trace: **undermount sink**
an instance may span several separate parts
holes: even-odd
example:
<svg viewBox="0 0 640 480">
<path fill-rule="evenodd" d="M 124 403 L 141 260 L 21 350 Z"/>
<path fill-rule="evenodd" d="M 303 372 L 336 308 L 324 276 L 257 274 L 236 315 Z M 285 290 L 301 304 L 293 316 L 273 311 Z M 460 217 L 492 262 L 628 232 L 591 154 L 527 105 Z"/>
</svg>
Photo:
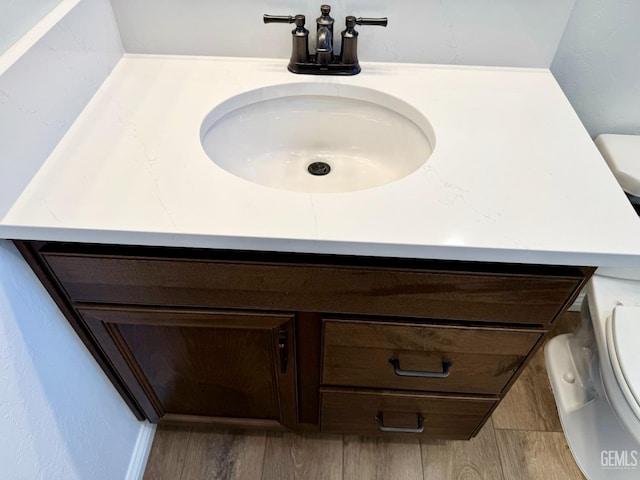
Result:
<svg viewBox="0 0 640 480">
<path fill-rule="evenodd" d="M 426 118 L 410 105 L 394 97 L 375 90 L 350 85 L 321 83 L 296 83 L 263 88 L 239 94 L 220 104 L 210 112 L 202 123 L 200 137 L 205 152 L 218 166 L 239 177 L 261 185 L 298 192 L 319 193 L 356 191 L 383 185 L 402 178 L 414 172 L 423 165 L 432 153 L 435 142 L 433 130 Z"/>
</svg>

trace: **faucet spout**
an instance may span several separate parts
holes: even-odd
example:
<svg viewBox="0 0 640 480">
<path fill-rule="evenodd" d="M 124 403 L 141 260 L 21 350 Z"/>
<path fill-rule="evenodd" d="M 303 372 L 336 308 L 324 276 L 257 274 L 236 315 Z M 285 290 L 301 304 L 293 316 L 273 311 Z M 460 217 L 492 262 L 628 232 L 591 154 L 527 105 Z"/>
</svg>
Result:
<svg viewBox="0 0 640 480">
<path fill-rule="evenodd" d="M 330 29 L 325 26 L 321 26 L 317 31 L 316 43 L 316 47 L 317 63 L 321 65 L 326 65 L 330 63 L 332 58 L 333 53 L 332 40 L 332 33 Z"/>
</svg>

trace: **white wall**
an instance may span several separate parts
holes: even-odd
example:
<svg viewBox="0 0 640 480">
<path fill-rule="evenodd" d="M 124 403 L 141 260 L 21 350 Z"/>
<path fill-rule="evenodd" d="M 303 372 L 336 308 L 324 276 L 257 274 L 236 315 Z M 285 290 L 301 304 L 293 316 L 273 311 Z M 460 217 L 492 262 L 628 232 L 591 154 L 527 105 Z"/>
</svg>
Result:
<svg viewBox="0 0 640 480">
<path fill-rule="evenodd" d="M 116 480 L 134 477 L 144 456 L 139 439 L 148 439 L 149 427 L 136 419 L 76 335 L 30 269 L 10 242 L 0 239 L 0 478 L 11 480 L 53 479 L 76 480 Z M 7 169 L 22 172 L 25 183 L 43 162 L 123 54 L 108 0 L 64 0 L 56 8 L 0 57 L 0 172 Z M 8 201 L 4 204 L 0 201 L 0 213 L 23 186 L 4 184 L 0 173 L 0 198 Z M 0 19 L 13 4 L 0 2 Z M 23 26 L 38 18 L 26 15 L 20 18 Z M 20 56 L 27 47 L 30 54 Z"/>
<path fill-rule="evenodd" d="M 551 70 L 590 134 L 594 137 L 601 133 L 617 133 L 640 134 L 640 2 L 636 0 L 581 0 L 576 3 L 552 65 Z"/>
<path fill-rule="evenodd" d="M 11 243 L 3 240 L 0 246 L 0 478 L 13 479 L 117 480 L 125 477 L 141 426 L 84 347 L 35 276 Z"/>
<path fill-rule="evenodd" d="M 0 54 L 8 48 L 25 33 L 38 21 L 54 8 L 62 0 L 3 0 L 0 6 Z"/>
<path fill-rule="evenodd" d="M 359 26 L 359 60 L 454 64 L 546 67 L 550 65 L 575 0 L 395 0 L 340 0 L 332 2 L 332 15 L 336 20 L 336 33 L 344 29 L 344 20 L 347 15 L 369 17 L 388 16 L 388 28 Z M 291 52 L 291 26 L 280 24 L 263 25 L 262 18 L 263 13 L 283 15 L 302 13 L 307 16 L 307 28 L 314 33 L 321 0 L 274 0 L 270 1 L 244 0 L 223 2 L 212 0 L 111 0 L 126 51 L 136 53 L 157 53 L 288 58 Z"/>
</svg>

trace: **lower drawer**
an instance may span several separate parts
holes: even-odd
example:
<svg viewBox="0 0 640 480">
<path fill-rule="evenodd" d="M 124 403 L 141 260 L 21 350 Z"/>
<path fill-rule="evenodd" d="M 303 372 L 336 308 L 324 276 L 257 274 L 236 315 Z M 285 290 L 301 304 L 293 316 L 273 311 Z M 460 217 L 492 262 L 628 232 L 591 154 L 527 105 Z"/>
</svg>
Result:
<svg viewBox="0 0 640 480">
<path fill-rule="evenodd" d="M 321 429 L 323 433 L 396 436 L 426 438 L 451 439 L 469 439 L 481 424 L 497 400 L 492 399 L 437 395 L 378 392 L 325 388 L 321 390 Z"/>
</svg>

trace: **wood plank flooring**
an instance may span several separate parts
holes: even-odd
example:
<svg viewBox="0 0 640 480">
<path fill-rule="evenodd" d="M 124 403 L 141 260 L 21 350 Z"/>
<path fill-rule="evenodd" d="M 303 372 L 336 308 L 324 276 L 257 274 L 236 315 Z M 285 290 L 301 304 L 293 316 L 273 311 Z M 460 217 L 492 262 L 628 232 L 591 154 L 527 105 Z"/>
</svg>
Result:
<svg viewBox="0 0 640 480">
<path fill-rule="evenodd" d="M 444 441 L 422 442 L 422 459 L 424 480 L 462 479 L 467 480 L 504 480 L 516 477 L 503 477 L 500 455 L 493 424 L 491 418 L 480 432 L 471 441 Z"/>
<path fill-rule="evenodd" d="M 268 432 L 267 437 L 267 442 L 262 475 L 254 478 L 260 478 L 286 480 L 333 480 L 342 479 L 343 445 L 341 436 L 323 435 L 306 435 L 290 433 L 276 433 Z"/>
<path fill-rule="evenodd" d="M 242 432 L 224 431 L 210 432 L 187 428 L 158 427 L 143 480 L 335 480 L 580 480 L 584 479 L 572 457 L 563 435 L 545 368 L 543 354 L 540 350 L 478 435 L 470 441 L 402 441 L 352 436 L 312 435 L 272 432 Z M 571 331 L 577 324 L 579 315 L 571 311 L 561 319 L 557 333 Z"/>
<path fill-rule="evenodd" d="M 381 438 L 371 438 L 352 436 L 344 436 L 344 445 L 343 478 L 381 480 L 391 479 L 404 480 L 423 480 L 420 444 L 419 440 L 393 441 Z"/>
</svg>

